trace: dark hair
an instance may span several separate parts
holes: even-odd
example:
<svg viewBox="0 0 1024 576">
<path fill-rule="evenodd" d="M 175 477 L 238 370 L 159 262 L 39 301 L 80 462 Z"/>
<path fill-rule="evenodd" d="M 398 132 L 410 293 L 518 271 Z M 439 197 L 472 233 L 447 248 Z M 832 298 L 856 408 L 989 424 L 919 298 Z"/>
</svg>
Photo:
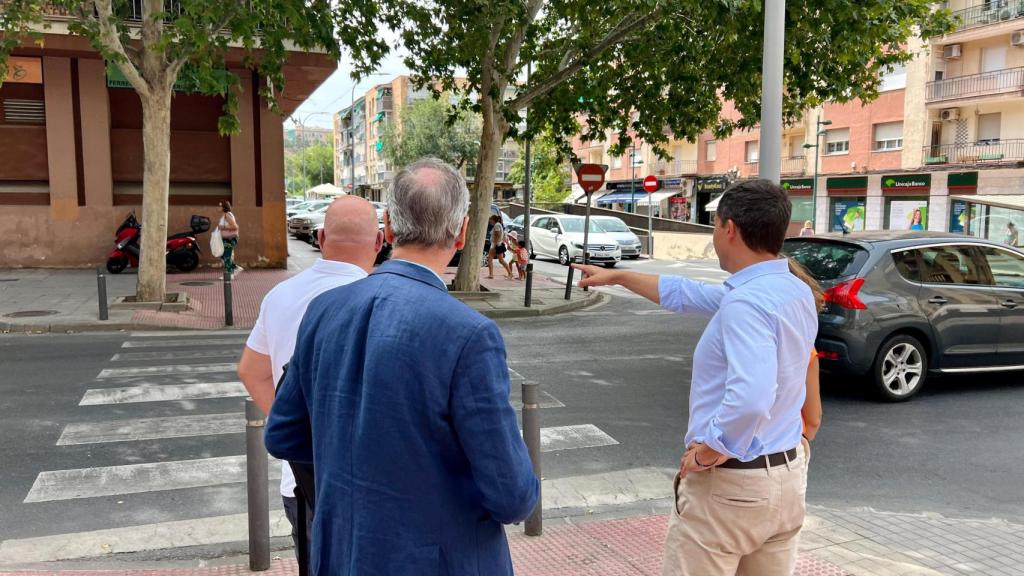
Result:
<svg viewBox="0 0 1024 576">
<path fill-rule="evenodd" d="M 494 215 L 492 214 L 489 218 L 488 222 L 493 224 L 499 222 L 500 218 L 498 215 Z"/>
<path fill-rule="evenodd" d="M 232 208 L 230 201 L 226 200 L 224 200 L 220 202 L 221 207 L 224 212 L 230 212 Z"/>
<path fill-rule="evenodd" d="M 726 190 L 719 202 L 716 212 L 717 217 L 722 224 L 731 219 L 740 230 L 744 242 L 751 250 L 773 254 L 780 254 L 791 219 L 792 205 L 783 189 L 769 180 L 759 179 L 739 183 Z"/>
</svg>

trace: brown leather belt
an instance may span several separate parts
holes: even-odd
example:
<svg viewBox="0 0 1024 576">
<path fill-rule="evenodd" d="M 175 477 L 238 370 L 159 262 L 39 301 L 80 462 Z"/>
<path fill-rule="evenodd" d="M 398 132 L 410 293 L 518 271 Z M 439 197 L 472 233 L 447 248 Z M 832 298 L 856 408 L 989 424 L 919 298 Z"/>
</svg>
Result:
<svg viewBox="0 0 1024 576">
<path fill-rule="evenodd" d="M 731 459 L 719 465 L 720 468 L 739 469 L 760 469 L 782 465 L 789 461 L 795 460 L 797 456 L 797 449 L 795 448 L 786 451 L 767 455 L 763 455 L 747 462 Z"/>
</svg>

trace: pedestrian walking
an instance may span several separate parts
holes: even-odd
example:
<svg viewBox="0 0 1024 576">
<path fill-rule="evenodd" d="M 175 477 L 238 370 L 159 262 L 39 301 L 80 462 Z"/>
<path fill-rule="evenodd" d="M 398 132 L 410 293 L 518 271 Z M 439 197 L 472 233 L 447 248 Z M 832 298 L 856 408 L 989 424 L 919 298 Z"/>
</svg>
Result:
<svg viewBox="0 0 1024 576">
<path fill-rule="evenodd" d="M 667 576 L 702 576 L 735 575 L 779 576 L 791 574 L 795 566 L 798 535 L 804 519 L 806 475 L 801 415 L 806 393 L 806 376 L 818 322 L 810 288 L 789 272 L 786 259 L 779 257 L 793 208 L 781 187 L 767 180 L 752 180 L 735 185 L 722 196 L 716 212 L 713 241 L 722 268 L 732 274 L 723 285 L 710 285 L 680 277 L 649 275 L 575 264 L 584 274 L 580 286 L 620 285 L 672 311 L 712 316 L 694 351 L 685 451 L 674 484 L 676 501 L 670 516 L 663 572 Z"/>
<path fill-rule="evenodd" d="M 815 232 L 813 227 L 813 223 L 810 219 L 804 222 L 803 228 L 800 231 L 799 236 L 804 237 L 813 236 Z"/>
<path fill-rule="evenodd" d="M 344 196 L 333 202 L 325 214 L 324 227 L 317 233 L 322 255 L 312 266 L 274 287 L 265 297 L 261 305 L 259 315 L 246 343 L 238 368 L 239 377 L 256 404 L 266 414 L 270 414 L 277 384 L 294 351 L 299 324 L 310 302 L 324 292 L 366 277 L 373 267 L 375 258 L 383 243 L 383 233 L 378 230 L 376 213 L 372 204 L 364 199 L 353 196 Z M 282 466 L 280 488 L 285 514 L 291 524 L 297 556 L 301 550 L 299 536 L 300 504 L 296 497 L 296 481 L 290 466 Z M 305 510 L 307 537 L 312 518 L 312 510 Z"/>
<path fill-rule="evenodd" d="M 511 231 L 507 235 L 514 265 L 519 280 L 523 280 L 525 277 L 527 264 L 529 257 L 526 249 L 519 241 L 518 235 L 516 231 Z"/>
<path fill-rule="evenodd" d="M 507 252 L 506 237 L 504 229 L 501 223 L 501 217 L 498 215 L 492 215 L 489 220 L 490 226 L 490 247 L 487 258 L 488 274 L 489 280 L 494 278 L 493 260 L 497 259 L 505 271 L 507 280 L 513 278 L 512 270 L 510 264 L 506 261 L 504 256 Z"/>
<path fill-rule="evenodd" d="M 233 277 L 236 273 L 245 270 L 234 262 L 234 251 L 238 243 L 239 231 L 238 221 L 232 211 L 232 207 L 230 201 L 225 200 L 218 203 L 223 212 L 217 225 L 221 235 L 223 244 L 223 252 L 222 257 L 224 269 Z"/>
<path fill-rule="evenodd" d="M 384 222 L 386 240 L 393 245 L 393 257 L 364 280 L 327 292 L 311 303 L 300 326 L 295 351 L 270 414 L 265 435 L 267 448 L 276 458 L 314 464 L 317 497 L 311 549 L 311 573 L 332 576 L 511 575 L 513 570 L 503 524 L 523 521 L 535 507 L 540 489 L 508 398 L 510 388 L 505 346 L 496 324 L 449 295 L 441 275 L 455 252 L 464 247 L 469 203 L 465 181 L 451 166 L 429 158 L 400 169 L 390 184 Z"/>
</svg>

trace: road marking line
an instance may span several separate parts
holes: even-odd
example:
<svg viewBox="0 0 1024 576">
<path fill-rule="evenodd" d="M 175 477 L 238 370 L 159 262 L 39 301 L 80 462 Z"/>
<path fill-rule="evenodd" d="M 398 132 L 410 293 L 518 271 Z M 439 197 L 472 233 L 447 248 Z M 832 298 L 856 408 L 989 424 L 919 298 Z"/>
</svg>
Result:
<svg viewBox="0 0 1024 576">
<path fill-rule="evenodd" d="M 620 444 L 616 440 L 592 424 L 584 424 L 558 427 L 540 428 L 541 452 L 548 452 L 606 446 Z"/>
<path fill-rule="evenodd" d="M 116 528 L 21 539 L 13 539 L 0 542 L 0 563 L 19 564 L 102 557 L 118 554 L 156 550 L 164 550 L 189 546 L 221 544 L 246 541 L 248 537 L 248 514 L 236 514 Z M 290 535 L 291 527 L 283 510 L 270 510 L 271 537 L 285 537 Z"/>
<path fill-rule="evenodd" d="M 199 383 L 164 385 L 148 385 L 114 388 L 92 389 L 87 390 L 79 404 L 79 406 L 120 404 L 150 402 L 184 400 L 196 400 L 218 398 L 245 397 L 249 395 L 242 383 L 235 381 L 231 382 Z"/>
<path fill-rule="evenodd" d="M 559 408 L 564 407 L 566 405 L 549 393 L 543 390 L 538 390 L 538 409 Z M 510 398 L 510 402 L 515 410 L 521 411 L 522 405 L 521 391 L 517 392 L 517 388 L 513 388 Z"/>
<path fill-rule="evenodd" d="M 202 374 L 237 371 L 237 363 L 221 363 L 217 364 L 177 365 L 123 368 L 109 368 L 101 371 L 96 379 L 161 375 Z"/>
<path fill-rule="evenodd" d="M 662 315 L 671 315 L 676 313 L 671 311 L 662 309 L 652 309 L 648 310 L 640 310 L 631 312 L 635 315 L 645 316 Z"/>
<path fill-rule="evenodd" d="M 246 482 L 246 455 L 200 459 L 40 472 L 24 502 L 29 503 L 55 501 L 203 487 Z M 270 479 L 280 479 L 280 463 L 273 460 L 269 472 Z"/>
<path fill-rule="evenodd" d="M 561 358 L 560 360 L 563 364 L 568 363 L 585 361 L 590 364 L 597 362 L 611 362 L 641 360 L 660 360 L 672 362 L 685 362 L 689 360 L 689 356 L 673 355 L 639 355 L 617 356 L 595 356 L 591 355 L 584 358 Z M 545 359 L 533 358 L 535 359 L 517 360 L 511 360 L 510 364 L 522 365 L 523 364 L 550 364 L 551 359 Z M 575 372 L 565 372 L 570 375 L 575 375 Z"/>
<path fill-rule="evenodd" d="M 132 352 L 115 354 L 111 359 L 112 362 L 125 361 L 147 361 L 170 360 L 183 360 L 187 359 L 237 357 L 242 353 L 238 348 L 229 348 L 227 349 L 213 349 L 180 351 L 138 352 Z"/>
<path fill-rule="evenodd" d="M 58 446 L 161 439 L 242 433 L 245 429 L 245 419 L 242 413 L 195 415 L 95 422 L 75 423 L 66 426 L 57 442 Z"/>
<path fill-rule="evenodd" d="M 247 342 L 247 338 L 211 338 L 209 339 L 162 340 L 161 339 L 149 340 L 130 340 L 123 342 L 122 348 L 150 348 L 173 347 L 196 347 L 228 345 L 233 346 L 243 345 Z"/>
<path fill-rule="evenodd" d="M 247 336 L 250 330 L 176 330 L 154 331 L 136 331 L 131 333 L 129 337 L 136 338 L 178 338 L 198 336 Z"/>
</svg>

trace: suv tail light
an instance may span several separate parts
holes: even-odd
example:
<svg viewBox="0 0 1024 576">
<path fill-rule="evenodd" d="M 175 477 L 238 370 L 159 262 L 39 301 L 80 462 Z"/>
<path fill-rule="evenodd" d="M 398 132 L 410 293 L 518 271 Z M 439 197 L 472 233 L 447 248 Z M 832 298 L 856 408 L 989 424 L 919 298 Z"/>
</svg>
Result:
<svg viewBox="0 0 1024 576">
<path fill-rule="evenodd" d="M 824 297 L 825 301 L 847 309 L 866 309 L 865 305 L 857 295 L 864 283 L 864 278 L 856 278 L 854 279 L 842 282 L 830 288 L 824 292 Z"/>
</svg>

